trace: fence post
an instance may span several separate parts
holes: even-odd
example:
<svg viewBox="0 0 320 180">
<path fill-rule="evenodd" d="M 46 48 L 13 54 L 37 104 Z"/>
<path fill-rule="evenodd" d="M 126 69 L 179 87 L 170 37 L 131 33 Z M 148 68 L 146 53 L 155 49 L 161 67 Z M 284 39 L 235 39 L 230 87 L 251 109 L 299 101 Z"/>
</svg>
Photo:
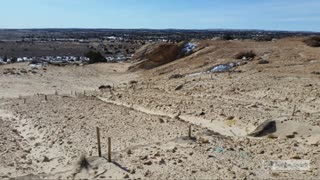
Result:
<svg viewBox="0 0 320 180">
<path fill-rule="evenodd" d="M 111 137 L 108 137 L 108 162 L 111 162 Z"/>
<path fill-rule="evenodd" d="M 103 156 L 101 154 L 101 150 L 100 137 L 100 132 L 99 127 L 96 127 L 97 135 L 98 151 L 99 157 Z"/>
<path fill-rule="evenodd" d="M 295 116 L 296 109 L 296 105 L 295 104 L 292 114 L 292 116 Z"/>
</svg>

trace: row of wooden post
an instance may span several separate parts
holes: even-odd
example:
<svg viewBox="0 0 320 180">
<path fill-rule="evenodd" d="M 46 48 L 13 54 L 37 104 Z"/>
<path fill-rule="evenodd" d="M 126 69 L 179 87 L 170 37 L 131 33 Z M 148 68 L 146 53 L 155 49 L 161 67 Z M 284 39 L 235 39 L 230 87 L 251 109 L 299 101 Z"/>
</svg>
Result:
<svg viewBox="0 0 320 180">
<path fill-rule="evenodd" d="M 96 127 L 97 135 L 98 151 L 99 158 L 100 157 L 102 157 L 101 146 L 100 135 L 100 131 L 99 127 Z M 108 137 L 108 162 L 111 162 L 111 139 L 112 138 Z"/>
</svg>

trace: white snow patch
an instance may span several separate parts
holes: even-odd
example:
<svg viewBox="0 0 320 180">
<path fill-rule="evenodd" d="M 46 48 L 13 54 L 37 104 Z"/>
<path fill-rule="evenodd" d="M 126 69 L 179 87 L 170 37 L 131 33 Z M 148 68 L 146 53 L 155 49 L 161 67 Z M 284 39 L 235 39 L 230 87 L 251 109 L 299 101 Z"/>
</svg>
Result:
<svg viewBox="0 0 320 180">
<path fill-rule="evenodd" d="M 182 48 L 182 53 L 187 54 L 191 53 L 193 50 L 194 49 L 197 47 L 197 44 L 189 42 L 185 44 L 183 50 Z"/>
</svg>

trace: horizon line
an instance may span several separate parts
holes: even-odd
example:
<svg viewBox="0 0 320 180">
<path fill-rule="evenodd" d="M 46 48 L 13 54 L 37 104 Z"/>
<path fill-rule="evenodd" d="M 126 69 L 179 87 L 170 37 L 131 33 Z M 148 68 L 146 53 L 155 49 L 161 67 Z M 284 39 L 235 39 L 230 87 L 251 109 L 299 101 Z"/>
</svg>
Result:
<svg viewBox="0 0 320 180">
<path fill-rule="evenodd" d="M 0 28 L 0 30 L 70 30 L 74 29 L 79 30 L 188 30 L 207 31 L 257 31 L 276 32 L 291 32 L 310 33 L 320 33 L 320 31 L 296 30 L 280 30 L 260 29 L 246 29 L 226 28 L 82 28 L 76 27 L 78 28 L 67 27 L 69 28 Z"/>
</svg>

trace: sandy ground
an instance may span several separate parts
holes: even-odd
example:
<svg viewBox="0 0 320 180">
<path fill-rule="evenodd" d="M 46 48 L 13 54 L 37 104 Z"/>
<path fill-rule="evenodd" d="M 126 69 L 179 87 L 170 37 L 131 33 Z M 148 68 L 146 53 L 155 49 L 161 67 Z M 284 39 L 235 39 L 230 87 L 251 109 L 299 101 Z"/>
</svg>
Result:
<svg viewBox="0 0 320 180">
<path fill-rule="evenodd" d="M 129 65 L 125 63 L 121 64 L 99 64 L 84 66 L 67 66 L 62 68 L 60 67 L 52 66 L 34 69 L 30 68 L 27 63 L 11 64 L 0 67 L 0 97 L 14 97 L 34 95 L 39 93 L 46 94 L 53 94 L 57 91 L 61 94 L 71 94 L 72 90 L 74 94 L 75 91 L 83 93 L 84 90 L 90 91 L 97 90 L 100 85 L 107 85 L 116 86 L 121 83 L 125 83 L 137 77 L 137 73 L 131 73 L 129 74 L 125 73 Z"/>
<path fill-rule="evenodd" d="M 0 119 L 1 123 L 0 134 L 0 178 L 15 177 L 37 179 L 120 179 L 124 178 L 139 179 L 211 179 L 215 178 L 224 179 L 255 179 L 259 178 L 268 179 L 319 179 L 320 106 L 319 75 L 313 72 L 320 71 L 320 49 L 307 47 L 298 39 L 286 39 L 275 42 L 236 42 L 206 41 L 206 47 L 190 56 L 152 70 L 135 72 L 126 72 L 130 64 L 99 64 L 81 67 L 50 67 L 37 69 L 37 73 L 28 72 L 29 68 L 26 64 L 0 66 L 0 91 L 2 98 L 0 102 Z M 233 72 L 225 73 L 205 74 L 198 76 L 187 76 L 190 74 L 203 71 L 218 64 L 236 61 L 233 55 L 244 50 L 254 50 L 257 54 L 256 59 L 236 68 Z M 267 163 L 272 160 L 310 160 L 309 170 L 293 171 L 283 171 L 275 170 Z M 275 128 L 262 137 L 247 136 L 267 120 L 274 120 Z M 103 158 L 97 156 L 96 128 L 100 126 Z M 112 137 L 112 164 L 107 161 L 107 137 Z M 79 160 L 85 155 L 90 165 L 87 169 L 80 169 Z M 99 85 L 114 85 L 113 91 L 96 92 Z M 14 71 L 27 69 L 27 73 L 3 74 L 8 68 Z M 187 75 L 181 78 L 169 79 L 172 74 Z M 269 60 L 269 64 L 258 64 L 259 59 Z M 188 131 L 191 124 L 192 138 L 188 138 Z M 130 83 L 134 79 L 137 83 Z"/>
</svg>

